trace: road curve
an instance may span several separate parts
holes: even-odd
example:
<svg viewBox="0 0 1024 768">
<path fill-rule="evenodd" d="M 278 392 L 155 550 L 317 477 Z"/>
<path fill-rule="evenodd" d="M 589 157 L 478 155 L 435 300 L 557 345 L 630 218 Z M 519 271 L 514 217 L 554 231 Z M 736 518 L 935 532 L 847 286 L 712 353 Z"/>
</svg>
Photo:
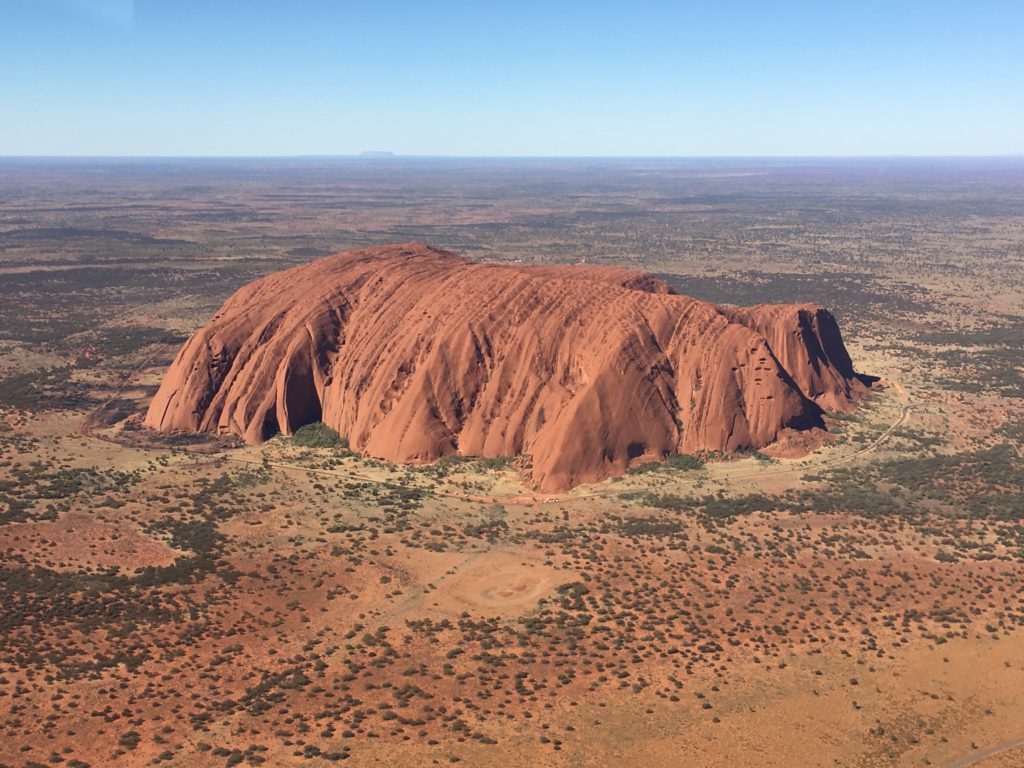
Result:
<svg viewBox="0 0 1024 768">
<path fill-rule="evenodd" d="M 909 404 L 903 404 L 898 419 L 894 422 L 871 443 L 863 448 L 849 455 L 823 461 L 819 468 L 825 468 L 842 465 L 873 452 L 879 447 L 898 429 L 907 422 L 913 407 Z M 790 473 L 811 471 L 809 467 L 795 466 L 768 470 L 760 470 L 743 474 L 734 474 L 726 475 L 723 479 L 731 480 Z"/>
<path fill-rule="evenodd" d="M 980 763 L 988 758 L 998 754 L 1024 745 L 1024 737 L 1020 737 L 976 751 L 949 764 L 947 768 L 966 768 Z"/>
</svg>

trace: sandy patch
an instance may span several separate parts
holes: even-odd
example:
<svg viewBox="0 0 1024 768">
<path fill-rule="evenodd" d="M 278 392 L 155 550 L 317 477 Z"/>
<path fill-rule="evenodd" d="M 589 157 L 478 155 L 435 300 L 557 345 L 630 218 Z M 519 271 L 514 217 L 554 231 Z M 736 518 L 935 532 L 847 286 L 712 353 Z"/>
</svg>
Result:
<svg viewBox="0 0 1024 768">
<path fill-rule="evenodd" d="M 116 568 L 124 572 L 131 572 L 144 566 L 161 567 L 170 565 L 181 553 L 133 528 L 116 526 L 108 523 L 96 521 L 84 515 L 72 514 L 55 521 L 12 524 L 0 528 L 0 552 L 15 550 L 27 564 L 63 571 Z"/>
<path fill-rule="evenodd" d="M 442 610 L 458 613 L 466 610 L 505 617 L 523 615 L 535 608 L 540 600 L 550 596 L 557 586 L 573 580 L 573 574 L 557 570 L 522 555 L 500 552 L 491 552 L 467 559 L 452 575 L 439 585 L 433 595 L 432 605 Z"/>
</svg>

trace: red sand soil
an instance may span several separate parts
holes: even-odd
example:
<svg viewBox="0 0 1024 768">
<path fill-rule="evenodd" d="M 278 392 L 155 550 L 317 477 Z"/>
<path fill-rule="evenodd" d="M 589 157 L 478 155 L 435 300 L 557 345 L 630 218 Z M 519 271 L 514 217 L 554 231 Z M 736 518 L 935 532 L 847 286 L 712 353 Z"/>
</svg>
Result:
<svg viewBox="0 0 1024 768">
<path fill-rule="evenodd" d="M 132 528 L 97 521 L 84 514 L 71 514 L 54 521 L 19 523 L 0 527 L 0 552 L 17 552 L 25 562 L 59 571 L 70 571 L 115 568 L 128 573 L 143 567 L 162 567 L 170 565 L 182 553 Z"/>
</svg>

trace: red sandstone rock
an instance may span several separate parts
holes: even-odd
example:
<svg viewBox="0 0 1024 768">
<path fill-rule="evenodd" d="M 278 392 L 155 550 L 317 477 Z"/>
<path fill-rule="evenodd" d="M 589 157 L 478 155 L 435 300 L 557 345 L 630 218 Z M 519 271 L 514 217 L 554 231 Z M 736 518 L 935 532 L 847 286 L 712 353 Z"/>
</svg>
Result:
<svg viewBox="0 0 1024 768">
<path fill-rule="evenodd" d="M 347 437 L 353 449 L 396 462 L 427 462 L 449 454 L 532 457 L 532 482 L 542 491 L 555 492 L 624 472 L 633 463 L 660 459 L 672 452 L 727 451 L 768 446 L 786 429 L 822 426 L 821 409 L 847 411 L 864 392 L 831 314 L 816 306 L 723 307 L 673 293 L 665 283 L 639 272 L 616 268 L 483 265 L 418 243 L 347 251 L 269 276 L 242 287 L 180 351 L 149 409 L 145 423 L 154 429 L 236 433 L 252 444 L 319 419 Z"/>
</svg>

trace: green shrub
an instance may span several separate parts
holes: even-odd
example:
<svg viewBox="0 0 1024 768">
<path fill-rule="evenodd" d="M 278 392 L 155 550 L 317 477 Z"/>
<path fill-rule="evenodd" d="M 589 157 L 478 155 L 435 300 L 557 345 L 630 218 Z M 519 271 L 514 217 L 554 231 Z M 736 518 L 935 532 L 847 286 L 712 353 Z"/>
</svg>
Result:
<svg viewBox="0 0 1024 768">
<path fill-rule="evenodd" d="M 646 462 L 628 470 L 628 474 L 635 475 L 667 470 L 682 471 L 692 471 L 702 469 L 704 465 L 698 457 L 686 454 L 670 454 L 662 461 Z"/>
<path fill-rule="evenodd" d="M 665 465 L 671 469 L 689 471 L 703 469 L 703 462 L 696 456 L 685 454 L 670 454 L 665 461 Z"/>
<path fill-rule="evenodd" d="M 291 439 L 294 444 L 309 448 L 337 448 L 348 449 L 348 442 L 346 438 L 342 437 L 333 429 L 320 422 L 304 425 L 294 432 Z"/>
</svg>

